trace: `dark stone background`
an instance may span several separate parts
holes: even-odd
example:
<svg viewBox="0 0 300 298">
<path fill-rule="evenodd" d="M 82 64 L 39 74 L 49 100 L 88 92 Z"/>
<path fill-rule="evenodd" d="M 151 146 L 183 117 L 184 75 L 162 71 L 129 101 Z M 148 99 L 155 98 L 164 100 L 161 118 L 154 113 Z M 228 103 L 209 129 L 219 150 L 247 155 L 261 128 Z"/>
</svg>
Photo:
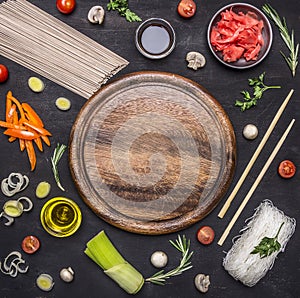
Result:
<svg viewBox="0 0 300 298">
<path fill-rule="evenodd" d="M 273 201 L 274 205 L 290 216 L 299 219 L 300 209 L 298 200 L 300 191 L 299 172 L 290 180 L 281 179 L 277 173 L 277 166 L 282 159 L 292 159 L 296 165 L 300 165 L 299 144 L 300 127 L 297 118 L 300 114 L 299 83 L 299 68 L 296 77 L 292 78 L 290 71 L 280 54 L 280 50 L 288 53 L 277 29 L 273 24 L 274 40 L 270 53 L 262 63 L 251 69 L 240 71 L 230 69 L 220 64 L 209 51 L 206 39 L 207 26 L 213 14 L 231 1 L 197 1 L 197 13 L 192 19 L 184 20 L 176 12 L 178 1 L 155 0 L 149 1 L 130 0 L 130 8 L 145 20 L 151 17 L 162 17 L 172 23 L 177 35 L 176 49 L 169 57 L 158 61 L 149 60 L 140 55 L 134 44 L 134 34 L 139 23 L 128 23 L 115 12 L 107 12 L 104 24 L 100 26 L 90 24 L 87 20 L 87 14 L 91 6 L 99 4 L 105 6 L 108 1 L 77 0 L 76 10 L 70 15 L 63 15 L 56 10 L 55 1 L 31 1 L 31 2 L 129 60 L 130 64 L 115 77 L 141 70 L 155 70 L 173 72 L 191 79 L 204 86 L 223 106 L 232 122 L 236 134 L 237 146 L 237 166 L 231 190 L 239 178 L 281 103 L 290 90 L 294 87 L 295 93 L 262 153 L 224 219 L 218 219 L 217 215 L 228 194 L 225 195 L 220 205 L 202 221 L 181 232 L 191 239 L 191 247 L 194 252 L 193 268 L 180 276 L 170 279 L 167 285 L 163 287 L 148 284 L 135 296 L 140 297 L 198 297 L 202 295 L 194 288 L 193 279 L 197 273 L 209 274 L 211 278 L 211 286 L 205 297 L 279 297 L 290 298 L 300 297 L 299 277 L 300 263 L 299 252 L 300 248 L 299 233 L 297 229 L 287 246 L 285 252 L 279 255 L 272 270 L 253 288 L 248 288 L 233 279 L 222 267 L 222 259 L 231 246 L 231 240 L 243 226 L 245 219 L 251 216 L 261 201 L 267 198 Z M 6 136 L 0 134 L 1 158 L 1 180 L 13 172 L 20 172 L 29 176 L 31 185 L 22 194 L 32 197 L 35 205 L 33 211 L 17 219 L 13 226 L 7 227 L 0 223 L 0 253 L 1 261 L 11 250 L 20 250 L 20 244 L 24 236 L 31 234 L 38 236 L 41 242 L 41 249 L 34 255 L 23 255 L 30 267 L 29 273 L 13 278 L 1 274 L 0 283 L 0 297 L 18 298 L 37 297 L 127 297 L 126 293 L 105 276 L 98 267 L 83 254 L 86 242 L 100 230 L 104 229 L 125 258 L 147 277 L 157 271 L 150 265 L 149 258 L 152 252 L 159 249 L 167 252 L 170 260 L 168 269 L 177 265 L 179 253 L 171 247 L 167 240 L 177 238 L 177 233 L 160 236 L 147 236 L 128 233 L 109 225 L 95 215 L 80 198 L 71 177 L 66 153 L 59 164 L 61 178 L 67 191 L 63 193 L 56 187 L 51 170 L 50 157 L 57 142 L 68 144 L 70 131 L 76 116 L 86 100 L 44 78 L 46 88 L 42 94 L 35 94 L 27 87 L 27 78 L 36 74 L 1 56 L 0 63 L 7 65 L 10 72 L 9 80 L 0 86 L 0 95 L 2 99 L 0 107 L 0 117 L 4 119 L 5 95 L 11 89 L 16 97 L 33 105 L 43 118 L 47 128 L 53 133 L 51 148 L 46 148 L 44 153 L 37 155 L 38 161 L 35 172 L 30 172 L 26 154 L 19 151 L 17 143 L 9 144 Z M 51 197 L 62 195 L 71 198 L 80 205 L 83 215 L 82 227 L 72 236 L 65 239 L 54 238 L 46 233 L 41 226 L 39 219 L 39 212 L 45 201 L 37 200 L 34 195 L 35 187 L 42 180 L 48 180 L 52 184 Z M 218 246 L 217 241 L 255 179 L 276 143 L 292 118 L 297 120 L 294 127 L 233 229 L 223 247 Z M 234 100 L 240 98 L 240 91 L 247 88 L 247 79 L 258 75 L 266 71 L 266 83 L 270 85 L 282 85 L 281 89 L 266 92 L 257 107 L 243 113 L 234 105 Z M 283 1 L 271 0 L 270 3 L 281 15 L 286 17 L 289 27 L 295 29 L 296 42 L 300 42 L 300 5 L 298 0 Z M 200 51 L 207 57 L 207 64 L 205 68 L 196 72 L 186 67 L 185 56 L 188 51 Z M 196 241 L 196 231 L 202 225 L 210 225 L 215 229 L 216 239 L 213 244 L 205 247 Z M 35 278 L 42 272 L 51 274 L 55 280 L 55 285 L 52 291 L 48 293 L 41 292 L 35 285 Z M 242 137 L 242 128 L 250 122 L 258 126 L 260 134 L 255 141 L 247 141 Z M 64 96 L 72 100 L 72 109 L 66 113 L 57 110 L 54 103 L 57 96 Z M 75 271 L 75 280 L 70 284 L 63 283 L 59 277 L 60 268 L 72 266 Z M 263 5 L 263 1 L 247 1 L 259 7 Z M 1 194 L 0 201 L 1 207 L 7 199 Z"/>
</svg>

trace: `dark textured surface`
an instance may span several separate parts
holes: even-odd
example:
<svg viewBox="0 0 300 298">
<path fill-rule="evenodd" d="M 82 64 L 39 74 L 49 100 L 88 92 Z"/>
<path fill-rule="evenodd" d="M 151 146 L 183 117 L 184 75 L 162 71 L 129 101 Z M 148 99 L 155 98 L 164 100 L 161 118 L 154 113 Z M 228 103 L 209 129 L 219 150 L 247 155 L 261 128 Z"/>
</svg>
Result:
<svg viewBox="0 0 300 298">
<path fill-rule="evenodd" d="M 70 15 L 66 16 L 59 13 L 55 6 L 55 1 L 30 1 L 127 59 L 131 62 L 117 77 L 132 72 L 146 70 L 153 70 L 173 72 L 191 79 L 204 86 L 220 103 L 228 114 L 235 130 L 237 142 L 237 167 L 231 190 L 237 181 L 281 103 L 291 88 L 296 89 L 293 97 L 243 186 L 224 219 L 218 219 L 217 215 L 228 194 L 224 198 L 220 205 L 205 219 L 182 232 L 191 240 L 191 247 L 194 251 L 193 268 L 181 276 L 170 279 L 167 286 L 162 287 L 146 284 L 136 297 L 196 297 L 200 296 L 193 284 L 194 277 L 198 272 L 211 275 L 211 285 L 206 297 L 277 297 L 292 298 L 300 296 L 299 278 L 300 259 L 299 254 L 300 244 L 298 227 L 286 248 L 285 252 L 279 255 L 271 271 L 253 288 L 248 288 L 231 278 L 222 267 L 224 252 L 231 248 L 231 240 L 243 226 L 246 218 L 250 217 L 263 199 L 271 199 L 276 206 L 290 216 L 299 219 L 299 193 L 300 189 L 299 172 L 290 180 L 282 180 L 277 173 L 277 166 L 282 159 L 291 159 L 298 166 L 300 162 L 299 147 L 299 136 L 300 130 L 298 119 L 300 113 L 299 84 L 299 68 L 294 79 L 279 52 L 287 50 L 277 30 L 273 25 L 274 41 L 271 51 L 265 60 L 255 68 L 242 71 L 237 71 L 227 68 L 219 63 L 210 52 L 206 40 L 206 29 L 212 15 L 229 1 L 205 2 L 197 1 L 198 9 L 196 15 L 190 20 L 181 19 L 176 13 L 177 1 L 143 1 L 129 0 L 131 8 L 144 19 L 152 17 L 163 17 L 171 23 L 176 31 L 177 41 L 175 49 L 170 56 L 162 60 L 151 61 L 139 54 L 134 45 L 134 33 L 138 23 L 128 23 L 114 12 L 107 12 L 104 24 L 100 26 L 89 24 L 87 20 L 87 12 L 91 6 L 100 4 L 105 5 L 107 1 L 78 1 L 76 10 Z M 0 93 L 2 100 L 0 107 L 1 120 L 4 118 L 5 96 L 8 90 L 12 90 L 14 96 L 33 105 L 44 120 L 46 128 L 54 134 L 51 140 L 53 145 L 37 156 L 37 169 L 30 173 L 26 154 L 19 152 L 17 143 L 9 144 L 6 136 L 0 134 L 1 158 L 1 179 L 7 177 L 10 172 L 20 172 L 29 176 L 31 185 L 21 194 L 31 197 L 35 203 L 33 211 L 17 219 L 13 226 L 6 228 L 1 220 L 0 231 L 0 256 L 2 260 L 11 250 L 20 250 L 20 244 L 25 235 L 32 234 L 38 236 L 41 242 L 41 249 L 34 255 L 23 255 L 30 267 L 29 272 L 14 279 L 1 274 L 0 283 L 0 297 L 14 298 L 19 297 L 127 297 L 125 293 L 101 272 L 99 268 L 83 254 L 86 242 L 100 230 L 104 229 L 125 258 L 147 277 L 157 271 L 150 264 L 149 259 L 152 252 L 159 249 L 167 252 L 169 256 L 168 269 L 177 265 L 180 255 L 167 241 L 177 237 L 177 233 L 163 236 L 145 236 L 128 233 L 113 227 L 98 218 L 84 203 L 77 192 L 69 171 L 67 153 L 59 165 L 62 182 L 66 189 L 64 194 L 56 187 L 51 170 L 50 157 L 57 142 L 68 144 L 72 124 L 86 100 L 45 79 L 46 87 L 42 94 L 34 94 L 28 89 L 27 80 L 34 73 L 0 56 L 0 63 L 8 65 L 10 73 L 9 81 L 0 85 Z M 62 195 L 73 199 L 81 208 L 83 216 L 82 226 L 77 233 L 67 239 L 58 239 L 46 234 L 39 221 L 39 213 L 45 201 L 35 199 L 34 193 L 36 185 L 42 180 L 48 180 L 52 184 L 51 197 Z M 222 247 L 217 246 L 217 241 L 255 179 L 276 143 L 292 118 L 296 119 L 295 126 Z M 240 97 L 239 92 L 247 87 L 247 79 L 259 75 L 266 70 L 266 83 L 270 85 L 282 85 L 281 89 L 267 91 L 256 107 L 243 113 L 232 104 Z M 289 27 L 295 28 L 296 41 L 300 40 L 300 8 L 298 0 L 291 0 L 286 2 L 274 0 L 269 2 L 281 15 L 286 17 Z M 186 67 L 185 56 L 187 52 L 196 50 L 203 53 L 207 59 L 207 64 L 204 69 L 194 72 Z M 195 240 L 196 230 L 203 224 L 212 226 L 216 233 L 216 240 L 210 246 L 204 247 Z M 35 278 L 42 272 L 51 274 L 55 280 L 55 286 L 50 293 L 41 292 L 35 285 Z M 256 140 L 249 142 L 242 137 L 242 129 L 248 122 L 258 126 L 260 134 Z M 66 113 L 57 110 L 54 103 L 57 96 L 64 96 L 72 100 L 72 109 Z M 59 279 L 60 268 L 72 266 L 76 275 L 72 284 L 66 284 Z M 260 8 L 262 1 L 247 1 Z M 7 199 L 2 195 L 0 199 L 3 205 Z"/>
</svg>

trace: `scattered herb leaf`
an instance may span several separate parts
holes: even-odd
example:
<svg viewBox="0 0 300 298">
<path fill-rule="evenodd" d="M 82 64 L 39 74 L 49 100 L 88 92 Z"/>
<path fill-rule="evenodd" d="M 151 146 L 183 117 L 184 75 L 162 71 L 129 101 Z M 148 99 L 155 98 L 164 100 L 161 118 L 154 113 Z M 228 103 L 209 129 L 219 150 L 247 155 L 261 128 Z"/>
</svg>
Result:
<svg viewBox="0 0 300 298">
<path fill-rule="evenodd" d="M 255 246 L 254 250 L 250 253 L 253 254 L 259 254 L 261 259 L 271 255 L 273 253 L 280 250 L 281 246 L 277 239 L 284 222 L 283 221 L 281 225 L 279 228 L 275 237 L 274 238 L 264 237 L 257 246 Z"/>
<path fill-rule="evenodd" d="M 299 42 L 296 46 L 295 44 L 294 37 L 294 30 L 292 30 L 290 35 L 286 22 L 286 20 L 283 16 L 282 20 L 281 18 L 277 12 L 271 5 L 267 4 L 265 4 L 262 8 L 263 10 L 268 16 L 275 24 L 278 28 L 281 36 L 283 40 L 290 52 L 290 55 L 287 57 L 281 50 L 280 52 L 284 58 L 290 69 L 292 73 L 292 74 L 294 78 L 296 74 L 296 70 L 298 63 Z"/>
<path fill-rule="evenodd" d="M 189 252 L 190 246 L 190 240 L 187 241 L 185 236 L 183 235 L 182 239 L 178 234 L 178 239 L 174 242 L 171 240 L 169 241 L 172 245 L 174 247 L 183 254 L 180 263 L 177 267 L 170 271 L 166 272 L 164 272 L 164 270 L 159 271 L 150 277 L 144 280 L 147 282 L 150 282 L 159 285 L 164 285 L 167 279 L 171 278 L 170 277 L 182 274 L 184 271 L 188 270 L 193 267 L 192 266 L 190 260 L 193 254 L 193 252 Z"/>
<path fill-rule="evenodd" d="M 247 92 L 246 90 L 240 91 L 243 96 L 244 101 L 238 100 L 236 100 L 235 105 L 236 106 L 241 108 L 241 112 L 251 108 L 253 106 L 257 105 L 257 100 L 258 100 L 263 96 L 263 92 L 264 92 L 269 89 L 272 89 L 281 88 L 281 86 L 268 86 L 264 84 L 264 80 L 265 72 L 261 74 L 256 78 L 252 78 L 248 79 L 248 85 L 252 87 L 253 89 L 253 95 L 252 97 L 248 90 Z"/>
<path fill-rule="evenodd" d="M 61 158 L 67 147 L 66 145 L 58 143 L 56 148 L 55 149 L 52 157 L 51 158 L 52 169 L 54 176 L 56 182 L 58 187 L 63 191 L 65 191 L 65 190 L 61 184 L 59 174 L 57 165 Z"/>
<path fill-rule="evenodd" d="M 108 4 L 107 3 L 107 8 L 109 11 L 112 10 L 117 10 L 120 15 L 121 16 L 125 17 L 127 21 L 132 22 L 139 22 L 143 20 L 135 13 L 129 9 L 128 4 L 128 0 L 110 0 Z"/>
</svg>

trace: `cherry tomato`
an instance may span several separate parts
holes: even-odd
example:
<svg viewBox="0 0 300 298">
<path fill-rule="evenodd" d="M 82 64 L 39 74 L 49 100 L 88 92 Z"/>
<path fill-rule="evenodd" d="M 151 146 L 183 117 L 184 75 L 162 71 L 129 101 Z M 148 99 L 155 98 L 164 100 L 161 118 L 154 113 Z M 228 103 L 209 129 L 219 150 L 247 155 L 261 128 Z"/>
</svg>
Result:
<svg viewBox="0 0 300 298">
<path fill-rule="evenodd" d="M 57 8 L 61 13 L 65 14 L 69 14 L 74 10 L 76 5 L 76 1 L 74 0 L 57 0 L 56 3 Z"/>
<path fill-rule="evenodd" d="M 40 246 L 40 242 L 38 238 L 34 236 L 30 235 L 31 236 L 26 236 L 23 240 L 21 245 L 24 252 L 26 252 L 28 254 L 32 254 L 36 252 L 39 248 Z"/>
<path fill-rule="evenodd" d="M 2 64 L 0 64 L 0 83 L 1 83 L 5 82 L 8 78 L 8 70 L 6 66 Z"/>
<path fill-rule="evenodd" d="M 281 162 L 278 167 L 278 172 L 281 177 L 286 178 L 290 178 L 294 176 L 296 172 L 296 167 L 292 161 L 288 160 L 285 160 Z"/>
<path fill-rule="evenodd" d="M 177 10 L 179 14 L 179 15 L 185 18 L 189 18 L 193 16 L 195 14 L 196 10 L 196 5 L 194 1 L 192 0 L 181 0 L 178 5 Z"/>
<path fill-rule="evenodd" d="M 197 238 L 199 242 L 205 245 L 211 244 L 213 242 L 215 235 L 214 230 L 209 226 L 201 226 L 197 232 Z"/>
</svg>

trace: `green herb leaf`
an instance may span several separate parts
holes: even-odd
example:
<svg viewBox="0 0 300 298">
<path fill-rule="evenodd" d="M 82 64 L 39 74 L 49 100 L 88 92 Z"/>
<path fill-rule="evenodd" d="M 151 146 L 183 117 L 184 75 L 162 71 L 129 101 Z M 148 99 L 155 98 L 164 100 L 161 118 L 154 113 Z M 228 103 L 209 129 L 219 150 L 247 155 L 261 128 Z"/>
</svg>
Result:
<svg viewBox="0 0 300 298">
<path fill-rule="evenodd" d="M 277 12 L 271 5 L 267 4 L 263 5 L 262 9 L 267 15 L 275 24 L 278 28 L 281 36 L 283 40 L 290 52 L 290 53 L 288 57 L 282 52 L 280 52 L 284 58 L 290 69 L 293 77 L 296 75 L 296 69 L 298 65 L 298 64 L 299 42 L 296 46 L 294 40 L 294 30 L 291 30 L 291 35 L 289 32 L 285 18 L 281 18 Z"/>
<path fill-rule="evenodd" d="M 192 266 L 190 260 L 193 254 L 193 252 L 189 252 L 190 246 L 190 240 L 187 241 L 186 237 L 183 235 L 182 239 L 178 234 L 178 238 L 175 242 L 171 240 L 169 241 L 173 247 L 174 247 L 183 254 L 179 265 L 175 268 L 167 272 L 163 270 L 160 271 L 154 274 L 150 277 L 144 280 L 158 285 L 164 285 L 167 279 L 174 276 L 182 274 L 184 271 L 188 270 L 193 267 Z"/>
<path fill-rule="evenodd" d="M 265 72 L 264 72 L 255 78 L 252 78 L 248 79 L 248 85 L 253 88 L 253 96 L 251 96 L 250 92 L 246 90 L 241 91 L 242 96 L 243 94 L 243 100 L 245 101 L 236 100 L 235 102 L 235 106 L 240 107 L 241 111 L 244 111 L 251 108 L 252 107 L 257 105 L 257 100 L 258 100 L 263 97 L 263 92 L 264 92 L 269 89 L 280 88 L 282 87 L 278 86 L 267 86 L 264 82 Z"/>
<path fill-rule="evenodd" d="M 250 253 L 253 254 L 259 254 L 260 256 L 260 258 L 264 258 L 268 256 L 269 256 L 275 252 L 280 250 L 281 246 L 277 239 L 280 231 L 284 223 L 284 221 L 280 226 L 275 237 L 271 238 L 267 237 L 264 237 L 257 246 L 254 247 L 254 250 Z"/>
<path fill-rule="evenodd" d="M 118 11 L 119 15 L 123 17 L 129 22 L 139 22 L 143 20 L 135 13 L 128 8 L 128 1 L 126 0 L 109 0 L 111 1 L 107 4 L 107 8 L 110 12 L 110 10 L 114 10 Z"/>
</svg>

